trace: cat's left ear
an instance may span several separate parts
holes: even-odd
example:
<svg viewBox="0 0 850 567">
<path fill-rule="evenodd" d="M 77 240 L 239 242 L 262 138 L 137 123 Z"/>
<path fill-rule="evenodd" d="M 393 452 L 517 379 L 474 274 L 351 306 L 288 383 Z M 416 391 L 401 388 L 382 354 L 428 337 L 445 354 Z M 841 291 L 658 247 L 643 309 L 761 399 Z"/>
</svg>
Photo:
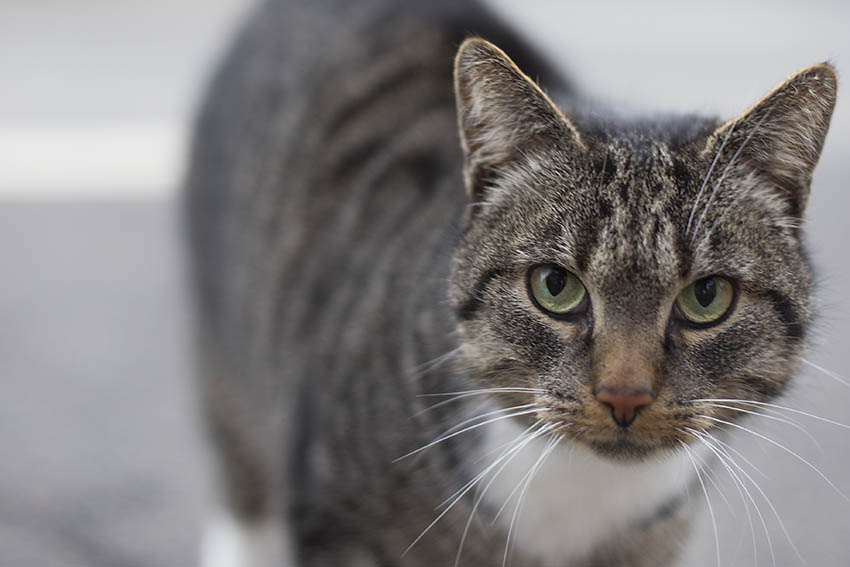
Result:
<svg viewBox="0 0 850 567">
<path fill-rule="evenodd" d="M 520 152 L 545 144 L 571 144 L 583 149 L 583 143 L 576 129 L 538 86 L 514 64 L 504 52 L 494 45 L 480 38 L 469 38 L 461 45 L 455 60 L 455 90 L 460 136 L 465 158 L 465 181 L 467 192 L 473 202 L 480 200 L 488 178 L 498 174 L 499 168 L 519 156 Z"/>
<path fill-rule="evenodd" d="M 830 64 L 819 64 L 807 68 L 792 76 L 739 117 L 718 128 L 710 138 L 706 150 L 715 153 L 722 152 L 719 165 L 732 167 L 738 165 L 752 169 L 775 186 L 789 206 L 789 213 L 796 217 L 802 216 L 806 206 L 813 172 L 819 158 L 835 104 L 837 91 L 837 74 Z"/>
</svg>

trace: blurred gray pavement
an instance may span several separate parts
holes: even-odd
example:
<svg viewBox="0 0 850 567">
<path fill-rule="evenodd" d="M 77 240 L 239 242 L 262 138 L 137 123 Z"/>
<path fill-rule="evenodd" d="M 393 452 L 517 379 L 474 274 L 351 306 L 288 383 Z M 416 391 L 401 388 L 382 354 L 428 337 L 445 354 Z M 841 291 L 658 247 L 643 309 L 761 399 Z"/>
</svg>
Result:
<svg viewBox="0 0 850 567">
<path fill-rule="evenodd" d="M 104 202 L 65 204 L 0 204 L 0 414 L 0 566 L 180 566 L 193 564 L 201 511 L 209 496 L 189 372 L 185 306 L 172 206 L 165 202 Z"/>
</svg>

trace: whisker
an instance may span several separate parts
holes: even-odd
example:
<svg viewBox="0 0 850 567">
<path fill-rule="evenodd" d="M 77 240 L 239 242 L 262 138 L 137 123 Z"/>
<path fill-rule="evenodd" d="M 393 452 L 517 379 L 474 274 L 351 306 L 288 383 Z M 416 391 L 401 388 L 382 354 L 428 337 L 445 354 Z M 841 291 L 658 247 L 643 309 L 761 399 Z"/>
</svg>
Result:
<svg viewBox="0 0 850 567">
<path fill-rule="evenodd" d="M 786 527 L 784 522 L 770 499 L 764 491 L 755 480 L 735 463 L 732 464 L 740 469 L 742 474 L 750 481 L 766 502 L 775 516 L 779 524 L 782 531 L 795 554 L 805 566 L 807 563 L 791 537 L 789 532 Z"/>
<path fill-rule="evenodd" d="M 759 405 L 754 401 L 739 399 L 707 398 L 705 399 L 701 399 L 689 400 L 692 402 L 700 402 L 712 406 L 716 406 L 718 405 L 712 402 L 733 403 L 745 405 Z M 755 411 L 760 410 L 786 420 L 791 424 L 802 426 L 802 424 L 797 420 L 773 408 L 767 407 L 758 407 L 751 411 Z M 735 407 L 736 410 L 743 409 Z"/>
<path fill-rule="evenodd" d="M 693 218 L 706 185 L 718 161 L 727 142 L 734 131 L 736 125 L 734 122 L 723 139 L 719 148 L 715 155 L 713 160 L 696 196 L 691 210 L 684 235 L 684 236 L 688 236 Z"/>
<path fill-rule="evenodd" d="M 820 470 L 807 460 L 802 457 L 795 452 L 774 440 L 762 434 L 737 424 L 709 416 L 702 415 L 700 416 L 713 421 L 737 428 L 750 433 L 769 442 L 792 455 L 814 471 L 834 490 L 846 500 L 850 503 L 850 498 L 843 492 L 827 477 Z"/>
<path fill-rule="evenodd" d="M 738 467 L 745 476 L 753 485 L 764 499 L 774 514 L 787 540 L 797 556 L 804 565 L 807 563 L 792 540 L 788 531 L 778 512 L 766 494 L 750 475 Z M 733 465 L 735 464 L 733 460 Z"/>
<path fill-rule="evenodd" d="M 712 485 L 718 494 L 720 495 L 726 506 L 734 518 L 736 515 L 730 503 L 725 494 L 721 489 L 718 481 L 710 466 L 700 455 L 695 453 L 694 456 L 699 462 L 700 469 L 705 473 L 706 478 Z"/>
<path fill-rule="evenodd" d="M 410 417 L 416 417 L 434 409 L 453 402 L 473 396 L 491 393 L 542 393 L 546 390 L 527 388 L 506 388 L 493 388 L 478 390 L 471 390 L 463 392 L 459 392 L 435 394 L 420 394 L 416 397 L 432 397 L 449 395 L 453 395 L 453 397 L 434 404 L 415 413 Z"/>
<path fill-rule="evenodd" d="M 540 456 L 527 475 L 528 477 L 524 484 L 517 501 L 511 520 L 506 538 L 506 544 L 502 563 L 502 567 L 506 567 L 514 526 L 523 503 L 526 492 L 532 481 L 536 473 L 563 437 L 563 435 L 550 440 L 542 451 Z"/>
<path fill-rule="evenodd" d="M 527 409 L 536 406 L 535 402 L 526 404 L 518 405 L 505 408 L 501 408 L 483 413 L 470 418 L 468 418 L 451 427 L 442 433 L 439 437 L 452 433 L 465 425 L 473 422 L 477 420 L 501 413 L 517 410 Z"/>
<path fill-rule="evenodd" d="M 739 403 L 749 405 L 762 406 L 790 412 L 840 427 L 846 429 L 850 429 L 850 425 L 826 418 L 794 408 L 771 403 L 751 400 L 729 399 L 724 399 L 702 399 L 690 400 L 696 402 L 714 402 Z"/>
<path fill-rule="evenodd" d="M 751 502 L 756 506 L 755 502 L 741 479 L 730 467 L 726 461 L 726 459 L 732 460 L 732 457 L 720 447 L 712 444 L 710 440 L 714 439 L 710 434 L 706 433 L 707 438 L 702 441 L 717 455 L 719 460 L 732 478 L 744 505 L 749 525 L 751 529 L 751 538 L 753 546 L 753 566 L 758 565 L 758 553 L 755 530 L 751 513 L 750 512 L 750 504 L 744 496 L 745 493 Z M 767 536 L 771 552 L 771 556 L 775 567 L 775 558 L 768 534 Z"/>
<path fill-rule="evenodd" d="M 782 228 L 794 229 L 798 229 L 802 227 L 805 223 L 805 219 L 795 217 L 787 216 L 777 219 L 774 224 Z"/>
<path fill-rule="evenodd" d="M 494 525 L 516 492 L 519 490 L 522 483 L 531 473 L 533 466 L 520 479 L 515 487 L 507 497 L 504 503 L 499 509 L 491 521 L 490 524 L 491 528 Z"/>
<path fill-rule="evenodd" d="M 494 453 L 510 445 L 515 441 L 512 440 L 501 444 L 488 452 L 483 454 L 477 458 L 472 463 L 476 463 L 488 457 Z M 537 420 L 534 424 L 539 424 L 542 420 Z M 532 425 L 529 429 L 535 425 Z M 563 425 L 560 426 L 563 427 Z"/>
<path fill-rule="evenodd" d="M 720 455 L 715 447 L 699 436 L 699 432 L 686 426 L 683 430 L 696 438 L 708 447 L 715 455 L 733 479 L 735 487 L 744 505 L 751 531 L 753 543 L 754 555 L 754 560 L 753 565 L 757 565 L 756 544 L 754 529 L 748 503 L 741 488 L 739 480 L 732 473 L 728 465 Z"/>
<path fill-rule="evenodd" d="M 413 541 L 400 556 L 404 557 L 440 519 L 452 509 L 462 498 L 466 494 L 491 470 L 503 459 L 511 455 L 516 455 L 521 448 L 534 437 L 530 437 L 519 446 L 513 449 L 500 457 L 490 465 L 470 482 L 469 481 L 454 499 Z M 554 427 L 553 423 L 550 427 Z"/>
<path fill-rule="evenodd" d="M 730 444 L 715 436 L 711 436 L 711 434 L 707 432 L 702 432 L 708 435 L 716 442 L 722 446 L 725 450 L 724 452 L 732 451 L 757 473 L 766 480 L 770 480 L 770 477 L 754 464 L 742 453 Z"/>
<path fill-rule="evenodd" d="M 818 365 L 806 359 L 802 358 L 800 360 L 807 365 L 819 371 L 848 387 L 850 387 L 850 380 L 832 371 Z"/>
<path fill-rule="evenodd" d="M 716 561 L 717 567 L 720 567 L 721 563 L 720 558 L 720 550 L 719 537 L 716 520 L 706 487 L 691 451 L 684 442 L 680 441 L 680 443 L 684 449 L 693 466 L 702 489 L 705 496 L 710 516 L 712 523 L 715 543 Z"/>
<path fill-rule="evenodd" d="M 719 452 L 722 448 L 713 446 L 696 431 L 690 428 L 684 428 L 688 431 L 712 450 L 729 473 L 735 482 L 740 494 L 742 490 L 752 504 L 761 521 L 768 544 L 774 567 L 776 566 L 775 556 L 772 543 L 766 523 L 758 505 L 744 483 L 721 456 Z M 757 565 L 757 545 L 755 537 L 755 531 L 751 516 L 747 502 L 742 496 L 742 500 L 745 505 L 745 509 L 751 529 L 753 545 L 754 560 L 753 565 Z M 736 466 L 738 466 L 729 454 L 724 452 L 726 458 Z M 715 441 L 720 441 L 705 431 L 704 433 L 707 437 Z"/>
<path fill-rule="evenodd" d="M 443 396 L 466 395 L 477 395 L 491 393 L 514 392 L 542 393 L 547 391 L 539 388 L 517 387 L 495 387 L 493 388 L 475 389 L 459 391 L 436 393 L 426 393 L 418 394 L 417 397 L 434 397 Z"/>
<path fill-rule="evenodd" d="M 463 344 L 430 360 L 420 364 L 407 371 L 409 373 L 414 377 L 418 377 L 426 374 L 432 370 L 438 367 L 458 354 L 463 350 Z"/>
<path fill-rule="evenodd" d="M 783 417 L 777 417 L 758 412 L 723 404 L 711 403 L 705 402 L 708 406 L 727 409 L 753 415 L 780 422 L 791 426 L 799 430 L 809 438 L 820 451 L 823 451 L 822 447 L 815 437 L 813 436 L 803 427 L 800 424 Z"/>
<path fill-rule="evenodd" d="M 722 172 L 720 177 L 714 185 L 712 192 L 698 220 L 691 238 L 692 245 L 694 238 L 697 234 L 704 218 L 711 205 L 717 191 L 729 171 L 743 150 L 764 121 L 771 115 L 774 107 L 772 105 L 765 114 L 759 120 L 730 159 Z"/>
<path fill-rule="evenodd" d="M 411 417 L 417 417 L 425 413 L 435 409 L 462 399 L 470 397 L 476 394 L 461 394 L 453 397 L 436 403 L 421 410 L 413 414 Z"/>
<path fill-rule="evenodd" d="M 480 504 L 490 487 L 504 469 L 527 443 L 552 429 L 550 428 L 543 431 L 539 431 L 523 443 L 510 458 L 505 461 L 501 465 L 484 487 L 480 494 L 477 495 L 464 529 L 456 556 L 455 561 L 455 567 L 459 567 L 460 559 L 465 541 L 474 516 Z M 531 429 L 541 424 L 539 420 L 527 429 L 516 439 L 510 442 L 512 444 L 527 435 Z M 497 461 L 502 460 L 501 456 Z"/>
<path fill-rule="evenodd" d="M 552 408 L 534 408 L 516 412 L 511 414 L 505 415 L 490 419 L 480 423 L 472 425 L 448 435 L 442 436 L 427 444 L 404 455 L 393 460 L 394 463 L 427 449 L 435 445 L 461 434 L 500 420 L 516 417 L 542 411 L 546 411 Z"/>
<path fill-rule="evenodd" d="M 552 430 L 555 426 L 552 424 L 543 427 L 539 430 L 529 434 L 530 430 L 543 424 L 542 420 L 538 420 L 524 431 L 516 438 L 508 442 L 511 446 L 504 450 L 496 460 L 485 468 L 485 470 L 478 474 L 434 508 L 439 509 L 446 505 L 456 497 L 461 492 L 470 485 L 476 483 L 492 469 L 492 465 L 497 465 L 505 457 L 509 455 L 514 455 L 524 447 L 531 441 Z M 523 435 L 529 435 L 526 439 Z"/>
</svg>

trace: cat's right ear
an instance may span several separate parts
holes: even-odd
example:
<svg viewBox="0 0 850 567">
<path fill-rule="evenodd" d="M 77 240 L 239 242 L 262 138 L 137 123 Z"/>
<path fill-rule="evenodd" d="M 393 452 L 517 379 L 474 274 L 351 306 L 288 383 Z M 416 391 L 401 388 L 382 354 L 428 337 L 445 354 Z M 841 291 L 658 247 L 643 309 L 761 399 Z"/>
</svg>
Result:
<svg viewBox="0 0 850 567">
<path fill-rule="evenodd" d="M 519 156 L 521 151 L 548 144 L 568 143 L 584 147 L 579 133 L 534 81 L 522 72 L 505 53 L 494 45 L 480 38 L 469 38 L 461 45 L 455 60 L 455 90 L 460 137 L 465 159 L 464 175 L 467 193 L 473 202 L 481 201 L 487 182 L 498 175 L 499 168 Z"/>
</svg>

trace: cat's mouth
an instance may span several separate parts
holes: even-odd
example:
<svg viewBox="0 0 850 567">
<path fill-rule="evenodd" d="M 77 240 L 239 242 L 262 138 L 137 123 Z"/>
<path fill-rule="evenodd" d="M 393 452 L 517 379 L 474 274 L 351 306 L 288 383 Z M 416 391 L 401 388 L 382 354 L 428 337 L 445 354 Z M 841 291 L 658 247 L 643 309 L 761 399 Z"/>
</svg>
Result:
<svg viewBox="0 0 850 567">
<path fill-rule="evenodd" d="M 663 448 L 653 444 L 645 444 L 631 438 L 625 437 L 621 439 L 609 439 L 611 440 L 600 439 L 580 440 L 601 456 L 620 461 L 625 460 L 642 460 L 659 453 Z"/>
<path fill-rule="evenodd" d="M 588 411 L 584 407 L 585 411 L 571 412 L 567 415 L 548 415 L 549 420 L 561 423 L 565 434 L 575 442 L 584 445 L 600 456 L 619 461 L 636 461 L 658 456 L 676 450 L 681 443 L 690 441 L 680 435 L 676 435 L 676 430 L 667 421 L 660 410 L 650 411 L 636 419 L 634 423 L 627 427 L 618 426 L 602 411 Z"/>
</svg>

